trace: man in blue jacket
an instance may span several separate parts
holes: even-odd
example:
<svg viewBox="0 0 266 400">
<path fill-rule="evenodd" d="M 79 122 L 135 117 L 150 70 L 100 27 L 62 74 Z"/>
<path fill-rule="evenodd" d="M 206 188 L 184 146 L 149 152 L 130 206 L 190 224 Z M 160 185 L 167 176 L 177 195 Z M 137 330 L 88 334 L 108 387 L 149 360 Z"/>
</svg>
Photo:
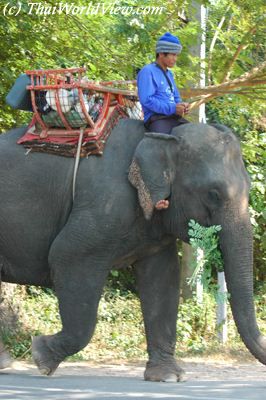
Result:
<svg viewBox="0 0 266 400">
<path fill-rule="evenodd" d="M 182 49 L 179 39 L 168 32 L 157 40 L 156 47 L 156 61 L 143 67 L 137 77 L 138 95 L 144 114 L 144 123 L 146 128 L 150 131 L 170 134 L 173 127 L 189 122 L 183 116 L 189 112 L 189 104 L 182 102 L 179 92 L 174 81 L 173 74 L 168 68 L 172 68 L 175 64 L 178 56 Z"/>
</svg>

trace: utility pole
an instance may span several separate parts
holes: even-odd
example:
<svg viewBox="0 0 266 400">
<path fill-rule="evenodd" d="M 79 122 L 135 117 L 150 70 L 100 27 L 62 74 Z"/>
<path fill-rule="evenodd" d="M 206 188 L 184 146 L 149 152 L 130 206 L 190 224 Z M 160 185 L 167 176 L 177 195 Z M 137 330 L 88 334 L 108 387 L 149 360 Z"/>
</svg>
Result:
<svg viewBox="0 0 266 400">
<path fill-rule="evenodd" d="M 218 302 L 216 311 L 217 327 L 217 336 L 219 341 L 223 344 L 225 344 L 227 340 L 228 335 L 227 328 L 227 290 L 225 279 L 224 272 L 218 272 Z"/>
<path fill-rule="evenodd" d="M 194 56 L 200 58 L 200 70 L 199 85 L 201 88 L 205 86 L 205 73 L 206 33 L 206 8 L 202 5 L 201 5 L 196 1 L 192 1 L 191 13 L 193 13 L 200 24 L 201 30 L 194 45 L 190 47 L 189 52 Z M 187 282 L 188 278 L 190 278 L 192 273 L 191 266 L 195 257 L 192 249 L 190 245 L 183 243 L 182 248 L 182 285 L 181 283 L 182 298 L 185 300 L 192 297 L 193 295 L 192 291 Z M 199 109 L 193 109 L 189 116 L 189 120 L 192 122 L 197 122 L 206 123 L 205 104 L 201 104 Z M 200 304 L 203 300 L 203 289 L 201 282 L 197 281 L 196 290 L 197 302 Z M 200 258 L 202 256 L 200 252 L 198 252 L 197 258 Z"/>
</svg>

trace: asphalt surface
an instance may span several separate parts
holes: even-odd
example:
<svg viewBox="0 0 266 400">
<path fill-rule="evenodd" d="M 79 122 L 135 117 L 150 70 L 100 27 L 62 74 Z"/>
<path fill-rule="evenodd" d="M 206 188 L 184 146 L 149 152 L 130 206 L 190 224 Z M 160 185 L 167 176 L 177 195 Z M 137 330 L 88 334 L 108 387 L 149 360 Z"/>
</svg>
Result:
<svg viewBox="0 0 266 400">
<path fill-rule="evenodd" d="M 223 364 L 207 363 L 203 364 L 197 363 L 187 363 L 181 366 L 187 370 L 186 381 L 179 383 L 162 383 L 144 382 L 143 377 L 144 366 L 91 365 L 87 363 L 63 363 L 53 377 L 44 377 L 39 375 L 37 369 L 32 365 L 24 363 L 19 363 L 13 368 L 0 371 L 0 400 L 34 400 L 38 399 L 47 400 L 59 400 L 68 399 L 72 400 L 85 399 L 106 399 L 110 400 L 133 399 L 168 399 L 203 400 L 266 400 L 266 368 L 258 363 L 235 366 Z"/>
</svg>

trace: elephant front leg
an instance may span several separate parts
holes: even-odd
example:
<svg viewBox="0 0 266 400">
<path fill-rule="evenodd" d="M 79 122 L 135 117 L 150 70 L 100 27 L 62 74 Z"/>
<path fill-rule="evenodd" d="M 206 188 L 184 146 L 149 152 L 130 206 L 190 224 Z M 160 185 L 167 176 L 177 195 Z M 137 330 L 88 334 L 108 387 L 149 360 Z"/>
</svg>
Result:
<svg viewBox="0 0 266 400">
<path fill-rule="evenodd" d="M 143 259 L 136 263 L 137 282 L 140 296 L 146 334 L 149 359 L 147 363 L 144 376 L 145 380 L 156 381 L 174 382 L 182 380 L 184 372 L 177 364 L 174 356 L 175 352 L 176 338 L 176 326 L 179 292 L 179 271 L 177 259 L 177 254 L 176 243 L 174 242 L 169 246 L 153 256 Z"/>
<path fill-rule="evenodd" d="M 60 363 L 68 356 L 75 354 L 86 346 L 91 338 L 95 328 L 98 305 L 102 291 L 108 272 L 108 268 L 102 266 L 102 262 L 98 263 L 94 260 L 93 262 L 88 259 L 81 260 L 73 259 L 69 253 L 67 259 L 63 258 L 61 253 L 59 258 L 53 257 L 52 270 L 53 280 L 56 293 L 59 303 L 59 307 L 62 324 L 62 330 L 58 333 L 54 335 L 40 336 L 34 338 L 32 345 L 32 356 L 40 371 L 44 375 L 52 375 Z"/>
</svg>

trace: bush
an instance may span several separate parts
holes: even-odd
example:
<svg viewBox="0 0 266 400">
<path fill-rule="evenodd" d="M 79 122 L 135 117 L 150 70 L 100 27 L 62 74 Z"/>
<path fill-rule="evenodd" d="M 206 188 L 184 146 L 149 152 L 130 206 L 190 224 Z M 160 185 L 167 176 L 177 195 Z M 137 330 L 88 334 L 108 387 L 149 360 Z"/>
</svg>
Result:
<svg viewBox="0 0 266 400">
<path fill-rule="evenodd" d="M 88 346 L 76 355 L 70 359 L 102 361 L 101 360 L 131 359 L 143 359 L 147 357 L 146 350 L 146 342 L 139 299 L 133 294 L 129 293 L 122 295 L 120 291 L 106 289 L 99 305 L 98 320 L 96 330 L 92 340 Z M 61 328 L 56 297 L 49 291 L 33 287 L 24 288 L 17 285 L 13 300 L 14 305 L 20 303 L 19 322 L 15 329 L 8 329 L 4 331 L 4 342 L 10 349 L 13 356 L 17 358 L 30 358 L 31 337 L 40 334 L 49 334 L 57 332 Z M 215 301 L 210 294 L 204 294 L 203 302 L 200 306 L 194 298 L 180 304 L 177 328 L 177 356 L 193 355 L 204 352 L 221 352 L 223 346 L 217 342 L 216 335 Z M 256 296 L 256 300 L 258 322 L 262 332 L 266 333 L 266 294 L 264 285 L 261 289 L 261 294 Z M 228 327 L 228 342 L 224 348 L 245 350 L 236 330 L 230 311 L 229 310 Z"/>
<path fill-rule="evenodd" d="M 122 296 L 119 290 L 110 289 L 106 289 L 99 305 L 96 331 L 90 344 L 82 351 L 73 357 L 76 359 L 83 359 L 98 360 L 102 358 L 122 359 L 131 358 L 139 358 L 143 356 L 145 347 L 144 327 L 143 325 L 139 301 L 136 296 L 128 292 Z M 18 321 L 16 327 L 9 328 L 2 332 L 4 342 L 15 358 L 26 357 L 30 355 L 32 336 L 55 333 L 61 329 L 61 323 L 58 310 L 58 303 L 57 299 L 51 290 L 30 286 L 25 291 L 25 287 L 16 286 L 16 290 L 12 299 L 13 306 L 18 309 Z"/>
</svg>

